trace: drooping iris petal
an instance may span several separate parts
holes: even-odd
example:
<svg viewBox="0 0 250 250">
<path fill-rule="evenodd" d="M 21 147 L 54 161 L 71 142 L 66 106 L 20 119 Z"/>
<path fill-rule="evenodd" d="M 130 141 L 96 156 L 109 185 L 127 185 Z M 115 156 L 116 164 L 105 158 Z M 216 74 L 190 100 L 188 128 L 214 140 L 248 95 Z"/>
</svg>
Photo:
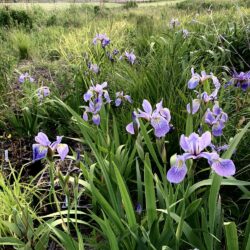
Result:
<svg viewBox="0 0 250 250">
<path fill-rule="evenodd" d="M 92 116 L 92 120 L 94 123 L 94 124 L 98 126 L 100 123 L 100 115 L 98 114 L 96 114 Z"/>
<path fill-rule="evenodd" d="M 196 88 L 200 81 L 200 77 L 199 77 L 195 75 L 193 76 L 192 77 L 188 82 L 188 87 L 189 89 L 193 89 Z"/>
<path fill-rule="evenodd" d="M 216 115 L 220 115 L 222 113 L 222 109 L 220 108 L 218 104 L 215 104 L 213 107 L 213 113 Z"/>
<path fill-rule="evenodd" d="M 131 96 L 127 95 L 124 95 L 124 98 L 130 103 L 132 103 L 133 102 Z"/>
<path fill-rule="evenodd" d="M 193 100 L 192 101 L 192 113 L 191 111 L 191 107 L 190 103 L 188 104 L 187 105 L 187 111 L 190 115 L 191 113 L 193 114 L 197 113 L 198 109 L 199 110 L 201 102 L 199 99 L 195 99 Z"/>
<path fill-rule="evenodd" d="M 183 156 L 177 156 L 177 159 L 175 164 L 168 170 L 167 174 L 167 178 L 170 183 L 177 183 L 175 184 L 182 182 L 185 177 L 187 172 L 187 168 L 185 162 L 185 158 L 184 160 Z"/>
<path fill-rule="evenodd" d="M 32 145 L 33 153 L 33 161 L 40 160 L 46 157 L 47 156 L 48 148 L 48 147 L 40 145 L 41 144 L 34 144 Z"/>
<path fill-rule="evenodd" d="M 69 151 L 69 148 L 67 144 L 58 144 L 56 148 L 57 151 L 62 161 L 63 160 L 64 160 L 67 155 Z"/>
<path fill-rule="evenodd" d="M 151 124 L 154 129 L 154 133 L 156 137 L 161 138 L 159 137 L 163 137 L 169 132 L 170 128 L 168 121 L 164 118 L 162 116 L 158 115 L 159 116 L 153 116 L 151 120 Z"/>
<path fill-rule="evenodd" d="M 51 143 L 48 138 L 47 135 L 42 132 L 39 132 L 37 136 L 35 137 L 35 141 L 43 146 L 49 146 Z"/>
<path fill-rule="evenodd" d="M 134 135 L 135 133 L 134 129 L 133 122 L 129 123 L 126 127 L 126 131 L 131 134 Z"/>
<path fill-rule="evenodd" d="M 211 72 L 211 77 L 214 85 L 217 90 L 220 88 L 220 83 L 217 77 L 215 77 Z"/>
<path fill-rule="evenodd" d="M 223 133 L 223 129 L 225 126 L 223 122 L 220 121 L 216 122 L 214 125 L 213 123 L 212 130 L 212 134 L 217 137 L 217 136 L 221 136 Z"/>
<path fill-rule="evenodd" d="M 83 113 L 83 120 L 88 121 L 88 115 L 86 111 Z"/>
<path fill-rule="evenodd" d="M 89 101 L 92 97 L 93 96 L 93 92 L 89 90 L 84 94 L 84 100 L 85 102 Z"/>
<path fill-rule="evenodd" d="M 110 103 L 111 101 L 109 94 L 106 90 L 104 93 L 104 98 L 105 98 L 107 103 Z"/>
<path fill-rule="evenodd" d="M 115 101 L 115 104 L 117 107 L 120 106 L 122 101 L 121 98 L 117 98 Z"/>
<path fill-rule="evenodd" d="M 209 110 L 211 109 L 208 109 L 205 114 L 205 121 L 206 123 L 211 125 L 216 121 L 215 117 L 211 111 Z"/>
<path fill-rule="evenodd" d="M 236 169 L 234 164 L 232 160 L 228 159 L 221 159 L 214 161 L 212 164 L 212 168 L 218 175 L 228 177 L 226 176 L 231 176 L 235 174 Z"/>
</svg>

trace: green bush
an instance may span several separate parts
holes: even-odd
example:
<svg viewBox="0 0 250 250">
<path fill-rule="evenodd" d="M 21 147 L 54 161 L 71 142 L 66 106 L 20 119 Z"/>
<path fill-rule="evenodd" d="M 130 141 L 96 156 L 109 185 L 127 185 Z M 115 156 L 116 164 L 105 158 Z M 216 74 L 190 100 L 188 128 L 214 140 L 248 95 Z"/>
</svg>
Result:
<svg viewBox="0 0 250 250">
<path fill-rule="evenodd" d="M 126 9 L 133 8 L 137 8 L 138 7 L 138 3 L 137 5 L 136 1 L 129 1 L 125 3 L 123 7 Z"/>
<path fill-rule="evenodd" d="M 22 10 L 12 10 L 7 8 L 5 9 L 0 10 L 0 26 L 9 27 L 13 25 L 14 26 L 18 26 L 20 25 L 28 28 L 32 28 L 33 22 L 32 23 L 32 19 L 30 16 L 26 11 Z"/>
</svg>

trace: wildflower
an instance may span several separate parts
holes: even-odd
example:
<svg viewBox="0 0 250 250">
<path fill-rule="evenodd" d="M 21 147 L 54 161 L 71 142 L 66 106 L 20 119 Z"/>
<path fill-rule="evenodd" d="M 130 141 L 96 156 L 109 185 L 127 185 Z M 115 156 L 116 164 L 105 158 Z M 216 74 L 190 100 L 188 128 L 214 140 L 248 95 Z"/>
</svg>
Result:
<svg viewBox="0 0 250 250">
<path fill-rule="evenodd" d="M 162 105 L 162 101 L 157 104 L 156 105 L 156 109 L 153 111 L 151 104 L 146 100 L 143 100 L 142 106 L 143 110 L 138 109 L 138 113 L 139 112 L 136 116 L 136 118 L 142 118 L 148 121 L 154 129 L 154 133 L 156 137 L 161 138 L 159 137 L 163 137 L 170 131 L 170 127 L 171 127 L 169 123 L 171 119 L 170 112 L 167 108 L 163 108 Z M 131 124 L 130 123 L 127 127 L 130 125 L 129 129 L 130 127 L 131 129 Z M 127 130 L 129 133 L 128 129 Z"/>
<path fill-rule="evenodd" d="M 172 18 L 170 21 L 169 26 L 170 24 L 170 28 L 174 28 L 181 25 L 180 24 L 180 23 L 178 19 L 176 19 Z"/>
<path fill-rule="evenodd" d="M 196 133 L 192 133 L 189 137 L 182 135 L 180 139 L 180 147 L 186 152 L 182 155 L 177 157 L 175 162 L 167 172 L 167 179 L 172 183 L 180 183 L 184 179 L 187 172 L 187 168 L 185 162 L 186 160 L 190 159 L 194 159 L 203 158 L 207 159 L 210 166 L 218 175 L 223 176 L 230 176 L 235 174 L 235 166 L 232 160 L 228 159 L 222 159 L 217 152 L 213 151 L 214 152 L 205 152 L 204 150 L 209 146 L 211 147 L 211 133 L 208 131 L 200 136 Z"/>
<path fill-rule="evenodd" d="M 118 49 L 114 49 L 112 54 L 115 55 L 119 54 L 119 50 Z"/>
<path fill-rule="evenodd" d="M 236 87 L 240 87 L 243 91 L 246 91 L 250 86 L 250 71 L 245 73 L 243 72 L 238 73 L 235 71 L 232 76 L 232 78 L 230 82 L 229 81 L 228 85 L 234 84 Z"/>
<path fill-rule="evenodd" d="M 142 207 L 140 203 L 138 203 L 136 207 L 136 213 L 140 215 L 142 212 Z"/>
<path fill-rule="evenodd" d="M 86 121 L 88 121 L 88 113 L 92 113 L 92 121 L 93 121 L 95 125 L 99 125 L 100 123 L 100 115 L 98 114 L 101 109 L 102 105 L 102 100 L 100 99 L 98 99 L 95 103 L 91 101 L 89 102 L 89 106 L 85 106 L 85 111 L 83 115 L 83 119 Z"/>
<path fill-rule="evenodd" d="M 228 116 L 219 106 L 217 102 L 213 107 L 212 111 L 208 108 L 205 114 L 205 123 L 206 123 L 212 126 L 212 134 L 215 136 L 221 136 L 223 132 L 222 131 L 225 126 L 224 124 L 226 123 L 228 119 Z"/>
<path fill-rule="evenodd" d="M 137 116 L 139 115 L 135 112 L 132 112 L 132 122 L 127 125 L 126 127 L 126 131 L 131 134 L 134 134 L 139 130 L 140 124 Z"/>
<path fill-rule="evenodd" d="M 229 147 L 228 144 L 225 144 L 221 146 L 215 146 L 215 145 L 211 143 L 209 146 L 212 150 L 218 153 L 223 152 L 221 151 L 226 151 L 228 148 Z"/>
<path fill-rule="evenodd" d="M 182 32 L 183 38 L 186 39 L 189 35 L 190 34 L 188 30 L 187 29 L 183 29 Z"/>
<path fill-rule="evenodd" d="M 49 87 L 45 86 L 40 88 L 37 90 L 37 95 L 39 99 L 40 100 L 41 100 L 46 97 L 50 95 L 50 91 Z"/>
<path fill-rule="evenodd" d="M 63 160 L 64 160 L 67 155 L 69 151 L 68 145 L 67 144 L 63 144 L 61 143 L 63 136 L 57 136 L 57 138 L 55 142 L 51 143 L 48 138 L 47 135 L 42 132 L 39 132 L 37 136 L 35 137 L 35 141 L 38 143 L 32 145 L 33 151 L 33 159 L 34 161 L 42 159 L 46 157 L 49 152 L 49 156 L 53 155 L 55 151 L 57 151 L 62 161 Z"/>
<path fill-rule="evenodd" d="M 190 158 L 194 159 L 201 158 L 206 158 L 206 160 L 209 156 L 209 153 L 203 152 L 205 148 L 211 144 L 211 133 L 208 131 L 199 136 L 198 134 L 194 133 L 193 133 L 188 137 L 181 135 L 180 141 L 180 145 L 183 150 L 185 151 L 184 156 L 186 159 L 190 159 Z"/>
<path fill-rule="evenodd" d="M 108 45 L 110 44 L 110 39 L 105 35 L 107 34 L 97 34 L 93 40 L 93 44 L 96 45 L 98 40 L 102 43 L 101 44 L 102 48 L 104 48 Z"/>
<path fill-rule="evenodd" d="M 34 78 L 31 77 L 28 72 L 25 73 L 20 75 L 18 81 L 20 82 L 18 83 L 23 83 L 28 80 L 29 82 L 33 83 L 34 82 Z"/>
<path fill-rule="evenodd" d="M 84 94 L 84 99 L 86 102 L 91 100 L 92 98 L 99 99 L 97 100 L 102 99 L 103 96 L 105 98 L 107 103 L 109 103 L 111 102 L 108 91 L 104 89 L 107 87 L 107 82 L 103 82 L 102 84 L 98 84 L 95 86 L 91 86 L 88 91 Z"/>
<path fill-rule="evenodd" d="M 202 102 L 206 103 L 205 104 L 211 101 L 213 102 L 214 101 L 217 99 L 217 96 L 219 89 L 216 88 L 209 96 L 207 92 L 203 92 L 203 93 L 197 95 L 197 99 L 193 99 L 192 102 L 192 112 L 191 109 L 191 103 L 187 104 L 187 112 L 190 113 L 194 114 L 198 112 L 199 109 Z M 196 91 L 195 91 L 195 92 L 199 93 Z"/>
<path fill-rule="evenodd" d="M 129 95 L 125 95 L 124 96 L 123 91 L 119 92 L 118 93 L 117 91 L 116 96 L 115 104 L 117 107 L 121 105 L 122 101 L 129 101 L 127 102 L 132 103 L 132 100 L 130 96 Z"/>
<path fill-rule="evenodd" d="M 220 88 L 220 84 L 217 77 L 215 77 L 211 72 L 209 75 L 204 71 L 201 72 L 201 75 L 198 75 L 200 74 L 194 72 L 194 68 L 191 69 L 192 76 L 190 80 L 188 82 L 188 88 L 191 89 L 195 89 L 198 85 L 199 83 L 203 83 L 205 81 L 209 79 L 212 79 L 214 85 L 216 89 L 218 89 Z"/>
<path fill-rule="evenodd" d="M 134 53 L 132 52 L 128 53 L 130 52 L 125 51 L 125 57 L 127 58 L 128 62 L 129 62 L 133 65 L 136 59 L 136 57 Z"/>
<path fill-rule="evenodd" d="M 99 65 L 90 63 L 89 62 L 88 67 L 93 73 L 98 74 L 100 71 L 98 66 Z"/>
<path fill-rule="evenodd" d="M 167 173 L 167 179 L 168 179 L 170 183 L 179 183 L 185 178 L 187 171 L 187 167 L 185 163 L 185 159 L 184 156 L 177 156 L 176 160 L 174 164 L 169 170 Z"/>
<path fill-rule="evenodd" d="M 212 169 L 216 172 L 215 173 L 221 176 L 225 176 L 226 177 L 231 176 L 235 174 L 236 170 L 235 166 L 232 160 L 228 159 L 224 159 L 220 158 L 218 154 L 216 153 L 211 153 L 211 155 L 209 161 L 210 164 Z"/>
</svg>

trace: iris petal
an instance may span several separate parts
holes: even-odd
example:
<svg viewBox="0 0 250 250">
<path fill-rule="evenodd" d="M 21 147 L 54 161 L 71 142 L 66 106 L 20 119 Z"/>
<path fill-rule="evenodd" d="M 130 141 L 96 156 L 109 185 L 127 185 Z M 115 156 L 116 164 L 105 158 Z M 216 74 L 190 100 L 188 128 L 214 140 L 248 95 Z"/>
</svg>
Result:
<svg viewBox="0 0 250 250">
<path fill-rule="evenodd" d="M 126 127 L 126 131 L 131 134 L 135 134 L 133 123 L 132 121 L 131 123 L 129 123 Z"/>
<path fill-rule="evenodd" d="M 156 137 L 161 138 L 159 137 L 163 137 L 169 132 L 170 128 L 169 124 L 167 120 L 160 116 L 156 117 L 153 117 L 151 120 L 151 125 L 152 125 L 154 129 L 154 133 Z"/>
<path fill-rule="evenodd" d="M 177 183 L 175 184 L 182 182 L 185 177 L 187 172 L 187 168 L 185 164 L 184 163 L 182 167 L 180 167 L 174 166 L 169 169 L 167 173 L 167 178 L 170 183 Z"/>
<path fill-rule="evenodd" d="M 67 155 L 69 151 L 68 145 L 66 144 L 58 144 L 58 145 L 56 149 L 58 153 L 60 156 L 61 160 L 64 160 Z"/>
<path fill-rule="evenodd" d="M 92 119 L 95 125 L 99 125 L 100 123 L 100 115 L 98 114 L 94 115 L 93 115 Z"/>
<path fill-rule="evenodd" d="M 117 98 L 115 101 L 115 103 L 116 107 L 120 106 L 122 101 L 121 98 Z"/>
<path fill-rule="evenodd" d="M 228 159 L 220 159 L 218 160 L 213 162 L 212 164 L 212 168 L 217 174 L 221 176 L 225 176 L 225 177 L 234 175 L 236 170 L 233 161 Z"/>
<path fill-rule="evenodd" d="M 33 161 L 40 160 L 46 157 L 48 150 L 48 148 L 39 144 L 34 144 L 32 145 L 33 153 Z"/>
<path fill-rule="evenodd" d="M 150 103 L 148 103 L 150 102 L 144 99 L 143 102 L 142 106 L 145 112 L 150 115 L 152 112 L 152 107 Z"/>
<path fill-rule="evenodd" d="M 51 143 L 48 138 L 47 135 L 42 132 L 39 132 L 37 136 L 35 137 L 35 141 L 43 146 L 49 146 Z"/>
</svg>

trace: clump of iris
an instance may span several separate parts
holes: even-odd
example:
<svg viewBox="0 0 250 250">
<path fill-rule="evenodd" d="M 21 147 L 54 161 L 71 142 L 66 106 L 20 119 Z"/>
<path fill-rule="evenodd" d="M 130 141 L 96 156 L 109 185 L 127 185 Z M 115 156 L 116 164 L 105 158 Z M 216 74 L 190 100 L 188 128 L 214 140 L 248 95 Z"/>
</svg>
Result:
<svg viewBox="0 0 250 250">
<path fill-rule="evenodd" d="M 88 121 L 88 114 L 91 114 L 92 116 L 92 121 L 93 121 L 95 125 L 99 125 L 101 120 L 100 118 L 100 114 L 99 113 L 101 109 L 103 104 L 108 103 L 112 102 L 111 101 L 109 94 L 106 88 L 107 88 L 108 85 L 107 82 L 103 82 L 105 83 L 94 85 L 96 86 L 91 86 L 88 91 L 84 94 L 84 98 L 83 96 L 85 102 L 89 102 L 89 106 L 84 106 L 85 111 L 84 111 L 83 115 L 83 119 L 86 121 Z"/>
<path fill-rule="evenodd" d="M 18 79 L 19 83 L 25 83 L 23 82 L 28 81 L 32 83 L 34 82 L 34 78 L 30 76 L 28 72 L 25 73 L 20 75 Z"/>
</svg>

